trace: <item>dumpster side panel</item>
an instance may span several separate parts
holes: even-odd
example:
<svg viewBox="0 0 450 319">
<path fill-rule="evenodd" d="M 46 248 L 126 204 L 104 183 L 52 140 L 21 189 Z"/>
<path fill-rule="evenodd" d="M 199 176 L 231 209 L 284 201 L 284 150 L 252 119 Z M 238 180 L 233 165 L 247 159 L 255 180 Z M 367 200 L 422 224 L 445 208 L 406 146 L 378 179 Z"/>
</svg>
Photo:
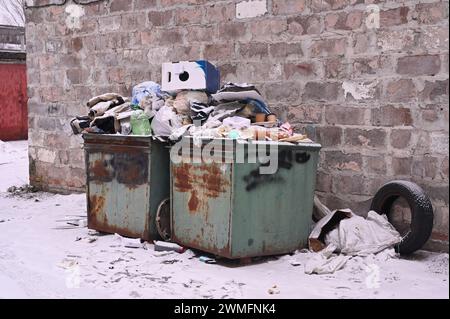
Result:
<svg viewBox="0 0 450 319">
<path fill-rule="evenodd" d="M 182 163 L 178 164 L 172 163 L 171 169 L 172 179 L 172 232 L 174 241 L 182 245 L 203 250 L 208 252 L 227 257 L 230 253 L 230 235 L 231 203 L 232 185 L 231 181 L 232 169 L 232 164 L 226 164 L 214 163 L 210 164 L 202 163 Z"/>
<path fill-rule="evenodd" d="M 306 151 L 292 147 L 279 147 L 278 168 L 276 174 L 266 175 L 259 173 L 260 165 L 248 163 L 242 164 L 236 164 L 234 185 L 235 189 L 233 210 L 232 237 L 232 258 L 240 258 L 287 253 L 306 246 L 311 224 L 318 152 L 310 150 Z"/>
<path fill-rule="evenodd" d="M 149 222 L 149 197 L 150 193 L 149 172 L 149 147 L 128 147 L 92 141 L 91 145 L 85 145 L 86 153 L 88 196 L 88 227 L 94 229 L 110 233 L 117 233 L 124 236 L 150 239 Z"/>
</svg>

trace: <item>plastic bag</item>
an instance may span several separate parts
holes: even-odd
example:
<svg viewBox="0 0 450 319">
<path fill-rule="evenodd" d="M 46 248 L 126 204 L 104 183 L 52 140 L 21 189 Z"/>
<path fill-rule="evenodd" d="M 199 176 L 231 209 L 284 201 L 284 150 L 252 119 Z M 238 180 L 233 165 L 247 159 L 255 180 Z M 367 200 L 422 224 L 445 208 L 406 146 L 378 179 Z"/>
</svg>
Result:
<svg viewBox="0 0 450 319">
<path fill-rule="evenodd" d="M 161 98 L 163 97 L 160 85 L 154 82 L 150 81 L 146 81 L 139 84 L 133 87 L 132 92 L 132 104 L 136 105 L 140 105 L 141 100 L 145 97 L 148 96 L 156 97 Z"/>
<path fill-rule="evenodd" d="M 133 135 L 150 135 L 151 133 L 151 128 L 149 120 L 150 118 L 147 114 L 142 111 L 134 111 L 134 112 L 131 116 L 130 124 L 131 122 L 131 128 Z"/>
<path fill-rule="evenodd" d="M 161 107 L 154 117 L 151 125 L 154 135 L 163 136 L 170 136 L 174 130 L 182 126 L 181 118 L 174 112 L 173 108 L 169 107 L 165 105 L 165 106 Z"/>
</svg>

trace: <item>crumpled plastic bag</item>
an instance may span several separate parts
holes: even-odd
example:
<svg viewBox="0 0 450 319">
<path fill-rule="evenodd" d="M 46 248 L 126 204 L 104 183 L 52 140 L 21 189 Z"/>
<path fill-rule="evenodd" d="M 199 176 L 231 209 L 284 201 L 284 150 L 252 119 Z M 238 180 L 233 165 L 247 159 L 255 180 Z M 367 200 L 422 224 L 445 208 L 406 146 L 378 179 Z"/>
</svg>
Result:
<svg viewBox="0 0 450 319">
<path fill-rule="evenodd" d="M 153 96 L 161 98 L 163 97 L 160 85 L 152 81 L 147 81 L 139 84 L 133 87 L 132 92 L 132 104 L 136 105 L 140 105 L 141 100 L 145 97 L 148 96 Z"/>
<path fill-rule="evenodd" d="M 162 98 L 157 97 L 149 95 L 148 96 L 144 96 L 141 100 L 139 105 L 149 117 L 150 118 L 152 118 L 161 107 L 164 106 L 165 102 Z"/>
<path fill-rule="evenodd" d="M 161 136 L 170 136 L 174 130 L 179 128 L 182 126 L 182 122 L 180 116 L 176 114 L 172 108 L 168 106 L 164 105 L 164 106 L 160 108 L 158 112 L 156 112 L 151 125 L 154 135 Z"/>
<path fill-rule="evenodd" d="M 351 256 L 337 255 L 333 255 L 333 252 L 335 252 L 336 248 L 332 243 L 325 248 L 321 252 L 310 254 L 313 255 L 305 264 L 304 270 L 306 274 L 331 274 L 343 268 Z"/>
</svg>

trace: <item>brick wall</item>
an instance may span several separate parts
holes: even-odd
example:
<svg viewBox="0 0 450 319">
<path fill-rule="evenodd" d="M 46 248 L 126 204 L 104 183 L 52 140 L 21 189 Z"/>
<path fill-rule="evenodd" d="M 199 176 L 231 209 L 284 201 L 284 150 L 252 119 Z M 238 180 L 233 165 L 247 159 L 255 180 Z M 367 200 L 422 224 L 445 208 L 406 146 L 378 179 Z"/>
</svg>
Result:
<svg viewBox="0 0 450 319">
<path fill-rule="evenodd" d="M 236 1 L 174 0 L 112 0 L 79 7 L 69 0 L 66 5 L 26 9 L 27 20 L 30 148 L 30 177 L 32 183 L 45 189 L 60 191 L 82 190 L 84 183 L 84 164 L 80 137 L 72 135 L 68 122 L 73 116 L 86 113 L 85 100 L 97 94 L 113 91 L 129 95 L 133 85 L 145 80 L 160 81 L 161 62 L 205 58 L 220 66 L 223 81 L 252 82 L 260 88 L 273 110 L 323 145 L 316 189 L 332 208 L 348 206 L 357 210 L 367 209 L 371 196 L 384 182 L 395 179 L 411 180 L 420 184 L 431 196 L 436 214 L 433 238 L 428 247 L 448 249 L 449 180 L 448 37 L 448 1 L 288 0 L 267 0 L 267 14 L 238 20 L 236 13 Z M 53 1 L 41 0 L 34 2 L 42 6 Z"/>
</svg>

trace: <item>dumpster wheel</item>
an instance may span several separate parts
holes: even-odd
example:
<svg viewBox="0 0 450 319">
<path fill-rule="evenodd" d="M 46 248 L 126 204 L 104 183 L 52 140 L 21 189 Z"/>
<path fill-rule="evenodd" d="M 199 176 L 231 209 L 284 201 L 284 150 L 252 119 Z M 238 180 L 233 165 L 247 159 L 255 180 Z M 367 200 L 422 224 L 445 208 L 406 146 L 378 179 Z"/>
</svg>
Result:
<svg viewBox="0 0 450 319">
<path fill-rule="evenodd" d="M 155 220 L 158 233 L 164 241 L 170 241 L 171 237 L 171 232 L 170 209 L 170 198 L 165 198 L 159 205 L 156 213 L 156 217 Z"/>
</svg>

